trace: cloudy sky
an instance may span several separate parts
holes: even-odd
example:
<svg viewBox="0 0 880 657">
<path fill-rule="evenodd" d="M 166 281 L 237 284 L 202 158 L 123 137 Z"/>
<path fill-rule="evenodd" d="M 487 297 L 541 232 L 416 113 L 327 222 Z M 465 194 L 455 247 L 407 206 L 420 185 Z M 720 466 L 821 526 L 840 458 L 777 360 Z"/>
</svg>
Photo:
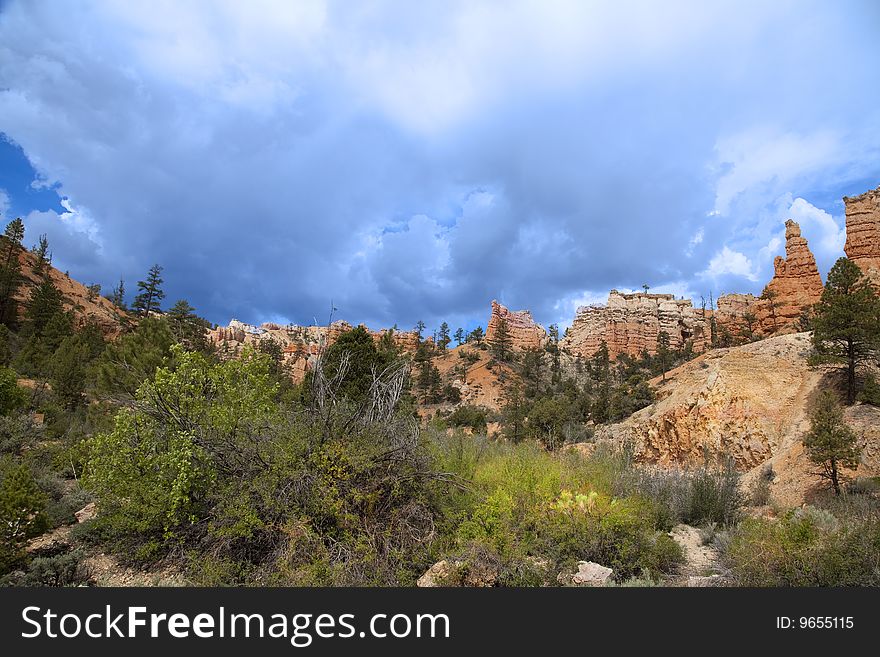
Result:
<svg viewBox="0 0 880 657">
<path fill-rule="evenodd" d="M 185 297 L 211 320 L 324 322 L 332 300 L 339 317 L 373 326 L 486 322 L 490 299 L 532 310 L 539 322 L 569 324 L 577 304 L 604 300 L 610 288 L 662 291 L 696 297 L 733 291 L 760 293 L 782 248 L 785 218 L 798 219 L 824 274 L 843 251 L 843 197 L 880 185 L 880 2 L 472 2 L 55 2 L 0 0 L 0 221 L 24 217 L 28 247 L 47 232 L 58 268 L 108 289 L 122 276 L 130 291 L 153 262 L 164 265 L 168 302 Z"/>
</svg>

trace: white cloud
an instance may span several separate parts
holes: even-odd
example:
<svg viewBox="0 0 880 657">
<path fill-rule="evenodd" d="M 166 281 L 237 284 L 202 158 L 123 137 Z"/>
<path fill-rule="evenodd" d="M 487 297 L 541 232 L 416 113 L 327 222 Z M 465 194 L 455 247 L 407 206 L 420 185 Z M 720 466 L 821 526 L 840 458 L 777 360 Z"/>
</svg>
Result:
<svg viewBox="0 0 880 657">
<path fill-rule="evenodd" d="M 839 162 L 845 155 L 844 145 L 838 135 L 828 130 L 819 130 L 806 134 L 777 131 L 764 127 L 758 127 L 720 138 L 716 144 L 716 170 L 720 172 L 716 184 L 715 215 L 726 215 L 738 195 L 762 184 L 773 182 L 788 184 L 797 177 L 820 170 L 830 164 Z"/>
<path fill-rule="evenodd" d="M 4 219 L 9 219 L 4 215 L 6 215 L 10 206 L 9 198 L 8 194 L 4 188 L 0 188 L 0 215 L 3 215 Z"/>
<path fill-rule="evenodd" d="M 801 226 L 803 236 L 808 237 L 818 234 L 818 239 L 810 239 L 810 246 L 814 254 L 820 254 L 836 258 L 842 256 L 846 238 L 845 221 L 843 217 L 836 218 L 826 211 L 815 206 L 799 196 L 792 203 L 788 210 L 788 216 L 798 222 Z"/>
<path fill-rule="evenodd" d="M 693 234 L 688 243 L 688 247 L 686 248 L 685 253 L 687 257 L 692 257 L 695 248 L 699 245 L 703 243 L 705 235 L 705 229 L 701 226 L 694 235 Z"/>
<path fill-rule="evenodd" d="M 717 253 L 712 257 L 706 270 L 701 273 L 701 276 L 709 278 L 717 279 L 727 275 L 737 276 L 745 278 L 750 281 L 754 282 L 758 281 L 758 275 L 755 270 L 750 259 L 746 255 L 742 253 L 731 249 L 725 245 L 720 252 Z"/>
</svg>

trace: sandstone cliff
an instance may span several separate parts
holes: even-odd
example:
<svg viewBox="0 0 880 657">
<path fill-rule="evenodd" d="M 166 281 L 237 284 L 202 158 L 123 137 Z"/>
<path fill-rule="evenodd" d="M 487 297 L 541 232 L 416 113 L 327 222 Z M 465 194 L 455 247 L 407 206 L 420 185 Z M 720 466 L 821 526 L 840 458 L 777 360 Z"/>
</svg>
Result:
<svg viewBox="0 0 880 657">
<path fill-rule="evenodd" d="M 518 350 L 542 347 L 546 341 L 547 334 L 544 328 L 534 322 L 531 314 L 528 310 L 512 311 L 493 299 L 490 319 L 487 326 L 486 335 L 486 341 L 491 343 L 496 338 L 499 327 L 503 321 L 506 325 L 512 348 Z"/>
<path fill-rule="evenodd" d="M 876 284 L 880 286 L 880 187 L 855 197 L 845 197 L 846 227 L 847 236 L 844 249 L 847 257 L 860 267 L 865 274 Z"/>
<path fill-rule="evenodd" d="M 328 326 L 301 326 L 292 324 L 284 326 L 273 323 L 265 323 L 259 326 L 250 325 L 233 318 L 226 327 L 220 326 L 207 331 L 208 341 L 217 347 L 221 357 L 236 357 L 244 345 L 249 344 L 255 345 L 264 340 L 274 340 L 282 348 L 283 362 L 295 382 L 301 381 L 322 349 L 330 346 L 345 332 L 352 330 L 353 325 L 339 319 Z M 418 345 L 418 335 L 413 331 L 407 332 L 394 330 L 392 335 L 395 345 L 405 352 L 414 351 Z M 377 344 L 386 331 L 368 331 Z"/>
<path fill-rule="evenodd" d="M 735 338 L 754 336 L 759 337 L 799 331 L 800 320 L 805 311 L 821 298 L 823 283 L 807 241 L 801 234 L 800 227 L 795 221 L 789 219 L 786 223 L 786 257 L 777 256 L 774 262 L 774 275 L 759 298 L 749 294 L 730 294 L 719 297 L 714 315 L 718 327 Z"/>
<path fill-rule="evenodd" d="M 586 357 L 593 356 L 604 340 L 612 358 L 624 353 L 636 356 L 643 352 L 656 353 L 659 332 L 664 331 L 669 335 L 671 348 L 676 349 L 691 341 L 695 351 L 702 351 L 708 344 L 708 325 L 703 312 L 694 308 L 690 300 L 676 300 L 673 295 L 640 293 L 624 294 L 612 289 L 606 305 L 594 305 L 580 307 L 573 322 L 561 344 L 572 353 Z"/>
<path fill-rule="evenodd" d="M 813 255 L 809 248 L 807 240 L 801 236 L 800 225 L 789 219 L 786 223 L 786 258 L 777 256 L 774 262 L 775 273 L 773 278 L 766 287 L 762 296 L 764 302 L 760 311 L 760 318 L 764 334 L 793 329 L 804 310 L 819 301 L 823 290 L 823 283 Z"/>
<path fill-rule="evenodd" d="M 776 500 L 788 504 L 801 504 L 805 494 L 817 487 L 818 479 L 811 474 L 815 469 L 804 452 L 802 437 L 809 427 L 808 410 L 813 395 L 824 386 L 822 373 L 809 367 L 807 360 L 810 350 L 809 333 L 798 333 L 778 336 L 739 347 L 712 350 L 668 373 L 666 381 L 656 380 L 652 382 L 658 389 L 658 401 L 620 423 L 602 428 L 597 435 L 602 439 L 633 442 L 637 460 L 662 465 L 701 464 L 706 453 L 712 458 L 731 455 L 741 470 L 749 472 L 746 479 L 756 476 L 765 464 L 773 465 L 775 475 L 770 491 Z M 880 436 L 876 429 L 880 409 L 866 406 L 847 408 L 847 419 L 861 437 L 863 455 L 858 475 L 873 476 L 880 473 Z"/>
</svg>

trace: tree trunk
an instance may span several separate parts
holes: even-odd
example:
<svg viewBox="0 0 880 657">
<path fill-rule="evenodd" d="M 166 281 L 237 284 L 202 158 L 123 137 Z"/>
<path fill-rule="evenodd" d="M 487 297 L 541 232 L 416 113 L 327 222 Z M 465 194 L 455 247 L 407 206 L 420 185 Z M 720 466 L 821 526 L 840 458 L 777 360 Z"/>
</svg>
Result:
<svg viewBox="0 0 880 657">
<path fill-rule="evenodd" d="M 836 459 L 832 458 L 831 461 L 831 479 L 834 492 L 836 496 L 840 496 L 840 489 L 839 478 Z"/>
<path fill-rule="evenodd" d="M 852 405 L 855 400 L 855 392 L 856 384 L 855 379 L 856 359 L 854 350 L 854 346 L 852 342 L 848 342 L 847 349 L 847 355 L 848 359 L 847 366 L 847 404 Z"/>
</svg>

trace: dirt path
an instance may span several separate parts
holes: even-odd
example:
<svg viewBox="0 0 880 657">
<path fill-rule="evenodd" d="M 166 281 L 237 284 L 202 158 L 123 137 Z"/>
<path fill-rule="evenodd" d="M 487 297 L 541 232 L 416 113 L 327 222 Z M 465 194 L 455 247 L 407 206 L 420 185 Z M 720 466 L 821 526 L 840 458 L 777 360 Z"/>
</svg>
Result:
<svg viewBox="0 0 880 657">
<path fill-rule="evenodd" d="M 678 577 L 673 579 L 672 584 L 678 586 L 709 586 L 716 585 L 723 572 L 718 551 L 712 545 L 704 545 L 698 529 L 687 524 L 679 524 L 669 533 L 672 537 L 683 549 L 685 556 L 685 562 L 680 568 Z"/>
</svg>

